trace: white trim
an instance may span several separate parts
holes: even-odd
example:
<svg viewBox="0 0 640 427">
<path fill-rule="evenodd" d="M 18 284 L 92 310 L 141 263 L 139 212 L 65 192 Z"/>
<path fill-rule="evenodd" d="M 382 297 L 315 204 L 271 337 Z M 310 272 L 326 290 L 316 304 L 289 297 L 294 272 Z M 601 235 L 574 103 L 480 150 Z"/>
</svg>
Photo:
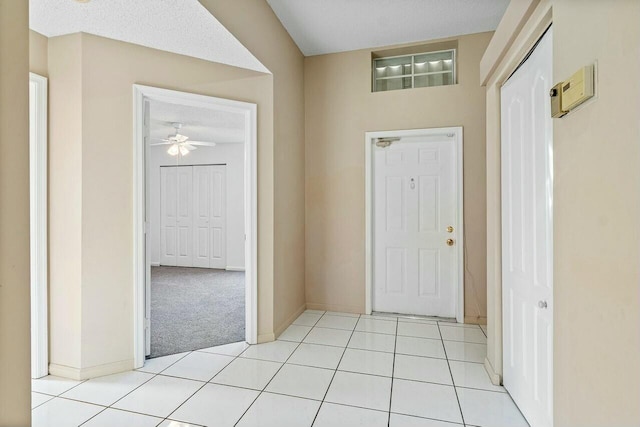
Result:
<svg viewBox="0 0 640 427">
<path fill-rule="evenodd" d="M 246 269 L 245 281 L 246 285 L 245 303 L 246 341 L 251 344 L 258 343 L 257 326 L 257 288 L 258 284 L 257 273 L 257 105 L 250 103 L 140 85 L 133 85 L 134 120 L 134 233 L 134 368 L 142 367 L 145 359 L 145 275 L 146 270 L 145 245 L 145 158 L 144 135 L 144 102 L 150 100 L 195 107 L 221 110 L 243 114 L 245 118 L 245 213 L 246 244 L 245 249 Z"/>
<path fill-rule="evenodd" d="M 228 266 L 224 269 L 228 271 L 233 271 L 242 272 L 246 271 L 245 267 L 240 267 Z"/>
<path fill-rule="evenodd" d="M 490 380 L 492 384 L 498 386 L 502 385 L 502 377 L 494 371 L 493 367 L 490 362 L 488 358 L 485 358 L 484 363 L 484 367 L 489 376 Z"/>
<path fill-rule="evenodd" d="M 31 378 L 39 378 L 48 375 L 48 291 L 47 208 L 47 95 L 48 79 L 37 74 L 29 73 L 30 101 L 30 116 L 36 120 L 30 120 L 30 221 L 31 319 Z"/>
<path fill-rule="evenodd" d="M 457 208 L 458 216 L 456 229 L 459 230 L 458 237 L 458 285 L 455 291 L 457 300 L 456 315 L 457 322 L 464 323 L 464 219 L 463 199 L 464 197 L 463 176 L 463 127 L 450 127 L 446 128 L 440 128 L 405 130 L 370 132 L 366 132 L 365 137 L 365 314 L 372 314 L 373 264 L 373 175 L 373 153 L 372 146 L 377 138 L 452 135 L 455 143 L 456 167 L 456 186 L 458 190 Z"/>
</svg>

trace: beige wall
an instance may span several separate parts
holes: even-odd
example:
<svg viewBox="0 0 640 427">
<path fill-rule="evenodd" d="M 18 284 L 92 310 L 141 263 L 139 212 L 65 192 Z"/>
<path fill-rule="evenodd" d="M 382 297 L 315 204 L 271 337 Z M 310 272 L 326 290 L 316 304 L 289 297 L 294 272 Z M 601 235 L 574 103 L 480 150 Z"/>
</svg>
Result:
<svg viewBox="0 0 640 427">
<path fill-rule="evenodd" d="M 0 426 L 30 426 L 30 342 L 29 231 L 29 150 L 28 79 L 29 65 L 28 2 L 19 2 L 12 0 L 0 0 L 0 150 L 0 229 Z"/>
<path fill-rule="evenodd" d="M 274 150 L 273 155 L 274 181 L 264 184 L 272 186 L 274 196 L 272 204 L 261 203 L 258 209 L 272 211 L 273 240 L 259 240 L 260 254 L 260 281 L 266 285 L 268 280 L 273 280 L 273 324 L 276 335 L 282 332 L 305 307 L 305 199 L 304 88 L 303 77 L 304 59 L 301 53 L 265 0 L 237 0 L 233 1 L 199 0 L 203 5 L 246 47 L 273 73 Z M 272 274 L 266 274 L 272 268 Z"/>
<path fill-rule="evenodd" d="M 558 0 L 553 2 L 554 40 L 554 80 L 566 79 L 581 66 L 598 61 L 598 99 L 564 118 L 554 120 L 554 321 L 555 411 L 556 427 L 590 426 L 640 426 L 640 112 L 640 3 L 636 0 L 600 1 Z"/>
<path fill-rule="evenodd" d="M 468 267 L 465 273 L 465 314 L 468 321 L 483 321 L 486 315 L 485 206 L 485 90 L 478 85 L 479 63 L 492 32 L 458 37 L 458 85 L 371 93 L 371 50 L 363 50 L 305 58 L 306 170 L 306 295 L 309 308 L 362 312 L 365 308 L 365 179 L 364 136 L 367 131 L 464 126 L 464 209 Z"/>
<path fill-rule="evenodd" d="M 50 237 L 51 371 L 68 376 L 83 378 L 132 368 L 133 364 L 133 143 L 132 87 L 134 83 L 257 103 L 259 128 L 258 181 L 271 181 L 272 129 L 272 76 L 208 62 L 85 34 L 75 34 L 50 39 L 49 44 L 50 104 Z M 259 293 L 259 335 L 273 336 L 273 326 L 269 318 L 273 309 L 272 298 L 260 288 Z M 259 183 L 259 198 L 270 198 Z M 259 240 L 270 229 L 259 229 Z M 264 221 L 265 212 L 259 212 L 260 221 Z"/>
<path fill-rule="evenodd" d="M 554 121 L 554 423 L 558 427 L 640 426 L 640 274 L 638 260 L 640 256 L 640 124 L 640 86 L 636 78 L 640 73 L 640 3 L 634 0 L 607 2 L 571 0 L 543 1 L 526 18 L 522 31 L 499 65 L 502 75 L 490 77 L 487 96 L 488 167 L 498 174 L 491 174 L 487 189 L 489 216 L 499 208 L 499 86 L 530 47 L 542 30 L 549 14 L 554 30 L 554 83 L 565 79 L 580 67 L 597 61 L 597 97 L 565 117 Z M 501 306 L 499 281 L 489 280 L 489 368 L 501 375 Z M 487 233 L 492 237 L 488 251 L 488 269 L 496 276 L 500 270 L 499 221 L 489 221 Z M 508 40 L 494 40 L 491 44 L 508 43 Z"/>
<path fill-rule="evenodd" d="M 30 30 L 29 33 L 29 55 L 30 71 L 36 74 L 46 77 L 48 76 L 48 38 L 34 31 Z"/>
</svg>

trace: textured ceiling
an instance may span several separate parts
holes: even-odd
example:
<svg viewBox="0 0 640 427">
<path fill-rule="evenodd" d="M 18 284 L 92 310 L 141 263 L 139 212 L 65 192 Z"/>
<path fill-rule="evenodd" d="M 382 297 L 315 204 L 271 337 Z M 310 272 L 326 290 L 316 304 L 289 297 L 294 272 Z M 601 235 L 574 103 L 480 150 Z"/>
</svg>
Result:
<svg viewBox="0 0 640 427">
<path fill-rule="evenodd" d="M 267 0 L 278 17 L 303 53 L 307 56 L 436 39 L 495 30 L 509 3 L 509 0 Z"/>
<path fill-rule="evenodd" d="M 30 28 L 48 37 L 82 32 L 211 61 L 264 72 L 269 72 L 239 41 L 196 0 L 93 0 L 87 3 L 79 3 L 73 0 L 30 0 Z"/>
<path fill-rule="evenodd" d="M 222 143 L 242 143 L 244 139 L 244 130 L 245 120 L 243 115 L 238 113 L 179 105 L 153 101 L 150 104 L 151 134 L 152 143 L 156 140 L 167 138 L 167 136 L 174 133 L 173 122 L 180 122 L 184 125 L 179 132 L 195 141 L 200 141 Z"/>
</svg>

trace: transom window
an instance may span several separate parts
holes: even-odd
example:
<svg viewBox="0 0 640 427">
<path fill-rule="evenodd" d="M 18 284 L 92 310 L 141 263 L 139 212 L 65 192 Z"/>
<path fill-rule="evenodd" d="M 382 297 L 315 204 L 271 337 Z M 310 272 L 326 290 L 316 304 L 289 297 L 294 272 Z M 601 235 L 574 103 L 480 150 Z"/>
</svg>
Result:
<svg viewBox="0 0 640 427">
<path fill-rule="evenodd" d="M 373 60 L 373 92 L 456 84 L 455 49 L 446 50 L 410 55 L 378 58 Z"/>
</svg>

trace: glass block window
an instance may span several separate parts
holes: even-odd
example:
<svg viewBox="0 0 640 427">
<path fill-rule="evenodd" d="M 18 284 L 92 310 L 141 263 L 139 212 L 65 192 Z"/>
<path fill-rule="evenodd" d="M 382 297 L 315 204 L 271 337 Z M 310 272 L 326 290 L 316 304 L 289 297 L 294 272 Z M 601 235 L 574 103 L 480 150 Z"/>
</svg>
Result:
<svg viewBox="0 0 640 427">
<path fill-rule="evenodd" d="M 456 80 L 455 59 L 455 49 L 441 51 L 393 57 L 378 58 L 373 60 L 373 92 L 413 88 L 447 85 L 455 84 Z"/>
</svg>

